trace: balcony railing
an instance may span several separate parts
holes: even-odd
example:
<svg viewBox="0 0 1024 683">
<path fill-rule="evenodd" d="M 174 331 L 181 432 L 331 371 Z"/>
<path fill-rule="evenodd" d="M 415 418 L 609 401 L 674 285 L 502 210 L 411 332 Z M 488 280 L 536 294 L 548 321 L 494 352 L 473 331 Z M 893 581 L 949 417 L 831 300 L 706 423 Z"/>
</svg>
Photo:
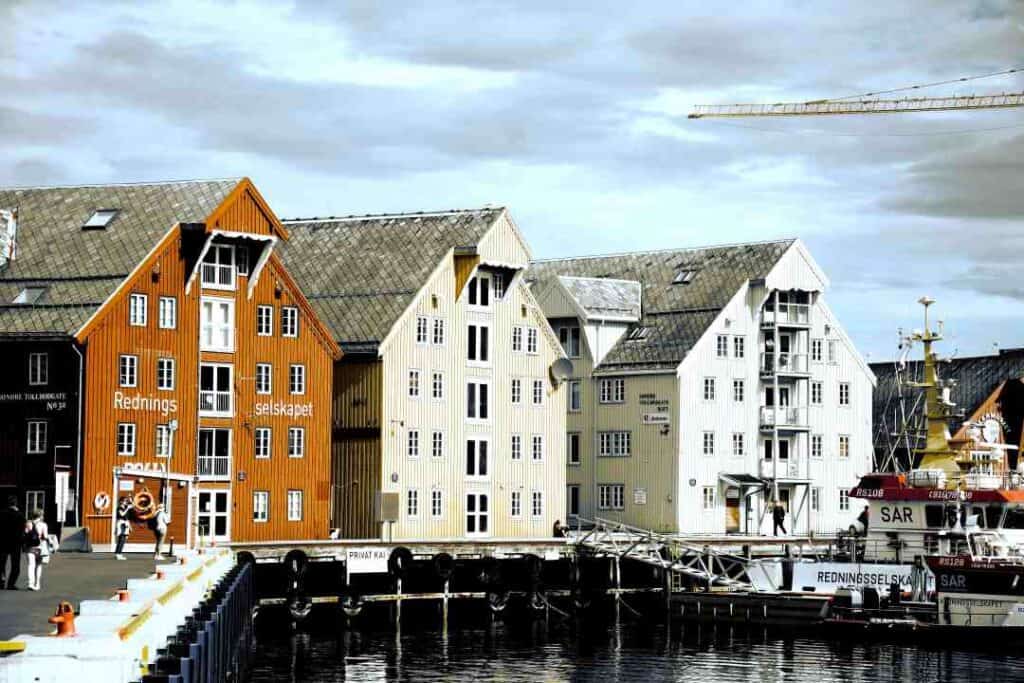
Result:
<svg viewBox="0 0 1024 683">
<path fill-rule="evenodd" d="M 201 280 L 203 285 L 218 288 L 234 288 L 234 276 L 235 270 L 234 265 L 230 264 L 203 263 L 201 270 Z"/>
<path fill-rule="evenodd" d="M 223 415 L 230 416 L 232 413 L 231 391 L 212 391 L 200 390 L 199 408 L 200 414 L 215 415 Z"/>
<path fill-rule="evenodd" d="M 807 354 L 801 353 L 777 352 L 765 352 L 761 354 L 761 373 L 764 375 L 778 374 L 782 375 L 789 374 L 809 374 Z"/>
<path fill-rule="evenodd" d="M 769 302 L 762 310 L 762 326 L 769 327 L 777 325 L 786 326 L 808 326 L 810 322 L 810 304 L 779 303 L 777 309 L 773 308 L 773 304 Z"/>
<path fill-rule="evenodd" d="M 230 478 L 230 457 L 218 456 L 199 456 L 197 459 L 197 476 L 207 478 Z"/>
<path fill-rule="evenodd" d="M 801 407 L 780 406 L 776 407 L 763 405 L 760 409 L 760 424 L 763 429 L 777 427 L 787 429 L 808 429 L 806 409 Z"/>
<path fill-rule="evenodd" d="M 760 460 L 759 473 L 762 479 L 785 478 L 801 478 L 802 470 L 800 463 L 796 458 L 791 457 L 786 459 L 779 459 L 777 468 L 773 460 L 764 459 Z"/>
</svg>

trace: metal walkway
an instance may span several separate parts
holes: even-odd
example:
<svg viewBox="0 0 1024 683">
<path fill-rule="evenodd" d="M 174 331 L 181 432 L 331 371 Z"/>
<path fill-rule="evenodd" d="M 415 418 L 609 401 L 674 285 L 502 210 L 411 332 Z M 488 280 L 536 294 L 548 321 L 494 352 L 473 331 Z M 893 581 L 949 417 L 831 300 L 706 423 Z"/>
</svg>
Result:
<svg viewBox="0 0 1024 683">
<path fill-rule="evenodd" d="M 682 541 L 672 536 L 630 526 L 618 522 L 597 518 L 593 520 L 579 519 L 580 524 L 593 527 L 581 532 L 572 540 L 575 545 L 595 555 L 634 560 L 650 565 L 665 568 L 677 576 L 685 576 L 716 586 L 723 586 L 735 590 L 753 590 L 754 586 L 747 569 L 756 561 L 737 555 L 722 552 L 705 545 L 698 545 Z"/>
</svg>

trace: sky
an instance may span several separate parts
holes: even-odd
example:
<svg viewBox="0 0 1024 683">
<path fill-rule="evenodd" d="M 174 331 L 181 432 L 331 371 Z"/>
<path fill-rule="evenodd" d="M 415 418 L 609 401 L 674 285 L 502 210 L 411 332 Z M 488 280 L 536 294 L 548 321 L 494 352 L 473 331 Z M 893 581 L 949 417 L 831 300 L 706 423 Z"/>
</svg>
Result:
<svg viewBox="0 0 1024 683">
<path fill-rule="evenodd" d="M 839 97 L 1024 67 L 1024 0 L 894 0 L 890 2 L 509 2 L 433 0 L 429 2 L 119 2 L 0 0 L 0 185 L 52 185 L 249 176 L 281 218 L 507 206 L 538 259 L 800 237 L 831 280 L 825 297 L 859 350 L 873 362 L 896 357 L 897 330 L 921 326 L 920 295 L 937 298 L 933 312 L 946 323 L 946 354 L 973 355 L 1024 345 L 1024 283 L 1017 265 L 1024 250 L 1024 109 L 873 116 L 690 120 L 694 104 L 797 101 Z M 1024 72 L 919 91 L 923 96 L 1024 91 Z"/>
</svg>

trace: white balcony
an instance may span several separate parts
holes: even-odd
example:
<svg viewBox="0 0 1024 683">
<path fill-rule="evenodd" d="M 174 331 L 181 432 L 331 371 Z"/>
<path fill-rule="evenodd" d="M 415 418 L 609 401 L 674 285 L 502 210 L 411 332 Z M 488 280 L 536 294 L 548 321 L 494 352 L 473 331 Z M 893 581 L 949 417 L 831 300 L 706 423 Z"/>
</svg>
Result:
<svg viewBox="0 0 1024 683">
<path fill-rule="evenodd" d="M 777 352 L 762 352 L 760 359 L 760 370 L 762 376 L 771 376 L 775 374 L 782 376 L 802 376 L 809 375 L 808 359 L 807 354 L 801 353 Z"/>
<path fill-rule="evenodd" d="M 779 459 L 777 468 L 773 460 L 762 459 L 759 464 L 759 474 L 762 479 L 786 478 L 793 479 L 797 479 L 802 478 L 802 469 L 798 460 L 794 458 Z"/>
<path fill-rule="evenodd" d="M 197 475 L 202 478 L 207 479 L 220 479 L 229 480 L 231 475 L 230 457 L 214 456 L 205 457 L 200 455 L 197 459 Z"/>
<path fill-rule="evenodd" d="M 761 406 L 760 411 L 760 426 L 763 431 L 770 431 L 776 427 L 780 430 L 797 431 L 807 431 L 809 428 L 806 409 L 801 407 L 779 406 Z"/>
<path fill-rule="evenodd" d="M 805 328 L 810 326 L 810 304 L 780 303 L 775 309 L 771 301 L 762 308 L 761 327 L 794 327 Z"/>
<path fill-rule="evenodd" d="M 201 282 L 203 286 L 208 288 L 232 290 L 235 288 L 235 266 L 232 264 L 204 263 L 201 264 Z"/>
<path fill-rule="evenodd" d="M 224 417 L 229 417 L 233 415 L 232 396 L 230 391 L 205 391 L 200 391 L 199 404 L 199 411 L 201 416 Z"/>
</svg>

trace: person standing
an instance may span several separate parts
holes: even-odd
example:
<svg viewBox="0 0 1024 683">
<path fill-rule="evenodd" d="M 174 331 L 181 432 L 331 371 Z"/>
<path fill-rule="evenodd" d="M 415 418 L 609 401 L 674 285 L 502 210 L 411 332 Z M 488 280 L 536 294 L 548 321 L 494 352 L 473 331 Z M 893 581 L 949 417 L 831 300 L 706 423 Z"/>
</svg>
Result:
<svg viewBox="0 0 1024 683">
<path fill-rule="evenodd" d="M 154 560 L 163 560 L 164 558 L 161 552 L 161 547 L 167 532 L 169 519 L 163 504 L 159 504 L 152 520 L 154 533 L 156 539 Z"/>
<path fill-rule="evenodd" d="M 4 576 L 6 576 L 6 589 L 11 590 L 17 590 L 16 584 L 19 577 L 22 551 L 26 521 L 24 516 L 18 508 L 16 496 L 9 496 L 7 500 L 7 507 L 0 511 L 0 588 L 3 588 Z"/>
<path fill-rule="evenodd" d="M 31 512 L 30 521 L 25 524 L 25 547 L 28 563 L 27 567 L 28 573 L 28 590 L 40 591 L 43 564 L 48 562 L 50 554 L 48 532 L 48 528 L 43 518 L 43 511 L 38 509 Z"/>
<path fill-rule="evenodd" d="M 118 560 L 125 560 L 123 549 L 130 531 L 131 526 L 129 518 L 131 510 L 131 503 L 128 497 L 122 497 L 119 501 L 116 513 L 115 528 L 116 543 L 115 552 L 115 558 Z"/>
<path fill-rule="evenodd" d="M 786 510 L 780 501 L 776 501 L 772 513 L 774 530 L 773 532 L 775 536 L 779 536 L 779 531 L 781 528 L 783 534 L 788 533 L 784 525 L 786 514 Z"/>
</svg>

